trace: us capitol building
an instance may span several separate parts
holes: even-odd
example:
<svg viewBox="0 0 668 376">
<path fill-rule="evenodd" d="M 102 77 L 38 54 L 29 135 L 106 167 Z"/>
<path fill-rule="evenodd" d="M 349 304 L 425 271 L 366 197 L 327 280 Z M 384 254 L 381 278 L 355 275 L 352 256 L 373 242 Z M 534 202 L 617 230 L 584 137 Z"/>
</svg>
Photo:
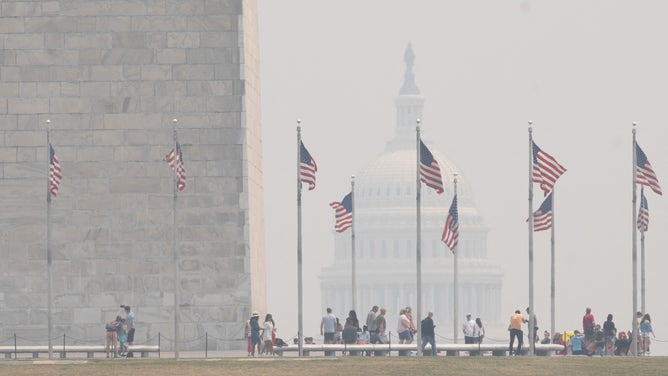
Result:
<svg viewBox="0 0 668 376">
<path fill-rule="evenodd" d="M 416 120 L 422 116 L 424 99 L 415 82 L 412 70 L 414 55 L 410 44 L 405 51 L 406 72 L 403 85 L 396 100 L 396 128 L 394 138 L 388 142 L 383 153 L 355 176 L 355 211 L 357 311 L 360 322 L 364 322 L 366 314 L 373 305 L 387 308 L 388 330 L 395 332 L 399 309 L 410 305 L 416 313 L 416 148 Z M 503 273 L 500 267 L 488 260 L 487 239 L 488 230 L 474 203 L 472 188 L 458 167 L 426 140 L 427 144 L 440 166 L 446 191 L 440 195 L 423 184 L 421 199 L 422 257 L 422 313 L 433 310 L 440 325 L 441 335 L 451 338 L 453 315 L 453 255 L 441 240 L 441 236 L 448 210 L 454 194 L 452 181 L 456 173 L 459 207 L 458 283 L 459 289 L 458 323 L 462 323 L 467 312 L 489 324 L 500 322 L 501 294 Z M 335 249 L 334 264 L 321 270 L 322 307 L 332 307 L 337 316 L 345 318 L 352 305 L 351 278 L 351 230 L 339 234 L 334 232 Z"/>
</svg>

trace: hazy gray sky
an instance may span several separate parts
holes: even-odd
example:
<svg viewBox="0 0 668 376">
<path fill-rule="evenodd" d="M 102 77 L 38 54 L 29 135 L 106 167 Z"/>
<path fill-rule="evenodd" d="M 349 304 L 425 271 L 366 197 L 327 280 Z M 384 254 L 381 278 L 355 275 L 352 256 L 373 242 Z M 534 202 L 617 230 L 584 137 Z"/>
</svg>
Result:
<svg viewBox="0 0 668 376">
<path fill-rule="evenodd" d="M 638 122 L 638 142 L 647 155 L 664 188 L 668 192 L 668 155 L 664 147 L 668 114 L 665 109 L 668 95 L 667 2 L 659 1 L 361 1 L 259 0 L 267 258 L 268 308 L 276 319 L 280 337 L 289 338 L 297 334 L 296 187 L 296 118 L 302 118 L 303 139 L 318 165 L 317 189 L 303 193 L 304 335 L 317 337 L 322 313 L 319 278 L 320 268 L 333 262 L 333 212 L 328 205 L 350 191 L 349 178 L 381 154 L 395 127 L 394 100 L 403 81 L 405 47 L 411 42 L 414 50 L 416 83 L 426 99 L 421 134 L 460 167 L 472 186 L 478 208 L 489 228 L 488 256 L 504 268 L 502 317 L 528 305 L 528 235 L 526 221 L 528 206 L 528 153 L 527 120 L 534 120 L 534 141 L 569 170 L 558 181 L 555 199 L 557 263 L 557 330 L 580 329 L 585 307 L 591 306 L 598 323 L 612 312 L 618 328 L 629 329 L 632 319 L 631 122 Z M 662 292 L 668 240 L 668 200 L 648 191 L 650 226 L 646 241 L 647 275 L 647 311 L 652 315 L 657 339 L 668 341 L 668 307 Z M 535 308 L 542 331 L 549 328 L 549 231 L 535 235 Z M 668 353 L 668 345 L 656 341 L 652 353 Z M 359 312 L 364 314 L 374 302 L 359 302 Z M 543 196 L 536 186 L 534 208 L 539 206 Z M 451 330 L 451 323 L 441 323 L 442 330 Z"/>
</svg>

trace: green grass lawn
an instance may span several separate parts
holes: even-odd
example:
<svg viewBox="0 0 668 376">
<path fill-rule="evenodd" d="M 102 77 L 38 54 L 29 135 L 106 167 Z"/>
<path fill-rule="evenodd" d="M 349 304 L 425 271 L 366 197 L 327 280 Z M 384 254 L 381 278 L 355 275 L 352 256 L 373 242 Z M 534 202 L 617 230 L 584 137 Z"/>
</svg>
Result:
<svg viewBox="0 0 668 376">
<path fill-rule="evenodd" d="M 273 376 L 368 375 L 452 375 L 472 376 L 489 375 L 499 376 L 506 375 L 518 376 L 541 375 L 643 375 L 668 375 L 668 357 L 583 357 L 579 356 L 539 357 L 485 357 L 338 357 L 334 358 L 316 357 L 192 359 L 182 360 L 164 359 L 58 360 L 0 360 L 0 375 L 22 376 L 59 375 L 78 376 L 91 375 L 174 376 L 239 375 L 250 376 L 269 375 Z"/>
<path fill-rule="evenodd" d="M 345 357 L 327 358 L 323 357 L 247 358 L 197 359 L 180 360 L 168 359 L 62 360 L 0 360 L 0 375 L 22 376 L 61 375 L 75 376 L 92 375 L 129 375 L 136 376 L 233 375 L 253 376 L 266 375 L 279 376 L 309 375 L 313 376 L 330 375 L 450 375 L 472 376 L 489 375 L 499 376 L 573 375 L 668 375 L 668 357 L 583 357 L 579 356 L 557 357 L 487 357 Z"/>
</svg>

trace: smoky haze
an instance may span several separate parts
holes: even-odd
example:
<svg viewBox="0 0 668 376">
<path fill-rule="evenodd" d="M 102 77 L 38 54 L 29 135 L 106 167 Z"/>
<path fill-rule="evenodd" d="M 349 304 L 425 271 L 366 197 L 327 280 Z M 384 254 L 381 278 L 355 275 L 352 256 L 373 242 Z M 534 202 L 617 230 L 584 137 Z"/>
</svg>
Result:
<svg viewBox="0 0 668 376">
<path fill-rule="evenodd" d="M 668 190 L 668 153 L 664 150 L 668 113 L 664 110 L 668 94 L 667 3 L 660 1 L 556 1 L 355 1 L 259 0 L 266 237 L 268 308 L 276 320 L 279 337 L 290 339 L 297 335 L 297 281 L 296 118 L 302 118 L 302 138 L 318 165 L 316 190 L 303 190 L 303 292 L 304 334 L 321 343 L 318 326 L 325 307 L 321 303 L 319 275 L 321 268 L 332 264 L 334 255 L 334 214 L 328 203 L 340 200 L 350 189 L 350 178 L 379 156 L 396 129 L 394 101 L 404 80 L 403 51 L 410 42 L 415 53 L 414 78 L 425 100 L 422 121 L 422 137 L 456 164 L 470 182 L 477 207 L 488 227 L 488 257 L 504 269 L 501 315 L 504 321 L 491 330 L 499 340 L 507 340 L 505 317 L 529 304 L 528 272 L 528 120 L 532 120 L 534 141 L 554 157 L 568 170 L 557 182 L 555 197 L 557 331 L 581 329 L 585 307 L 591 307 L 599 324 L 611 312 L 619 329 L 630 330 L 632 321 L 632 122 L 638 122 L 637 137 L 664 188 Z M 668 354 L 668 307 L 661 292 L 665 277 L 668 212 L 667 199 L 648 191 L 650 221 L 646 239 L 646 301 L 657 338 L 651 349 L 654 354 Z M 548 230 L 534 235 L 534 306 L 541 330 L 550 328 L 550 238 Z M 440 322 L 436 311 L 437 334 L 452 339 L 452 322 Z M 358 315 L 363 316 L 375 302 L 358 301 Z M 534 187 L 534 209 L 543 201 L 542 191 Z M 388 312 L 388 329 L 395 331 L 396 312 Z M 640 280 L 638 284 L 638 310 L 640 306 Z M 334 313 L 344 318 L 347 311 Z"/>
</svg>

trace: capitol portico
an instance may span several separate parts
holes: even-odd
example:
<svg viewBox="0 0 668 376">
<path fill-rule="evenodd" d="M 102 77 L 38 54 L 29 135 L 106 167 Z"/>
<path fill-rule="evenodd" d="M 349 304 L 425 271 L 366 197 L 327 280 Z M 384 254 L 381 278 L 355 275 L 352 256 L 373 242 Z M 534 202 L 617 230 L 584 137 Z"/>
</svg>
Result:
<svg viewBox="0 0 668 376">
<path fill-rule="evenodd" d="M 406 71 L 403 85 L 396 100 L 396 125 L 394 138 L 388 142 L 384 152 L 356 175 L 354 196 L 356 271 L 356 308 L 361 322 L 372 305 L 388 308 L 388 330 L 395 331 L 395 320 L 401 307 L 416 305 L 416 166 L 415 133 L 416 119 L 421 118 L 424 100 L 415 82 L 413 71 L 414 56 L 410 44 L 405 53 Z M 458 318 L 460 323 L 467 311 L 491 324 L 500 322 L 501 294 L 503 274 L 499 266 L 488 260 L 487 238 L 488 230 L 474 203 L 473 192 L 464 174 L 438 150 L 438 143 L 423 137 L 440 166 L 446 191 L 440 194 L 423 185 L 421 190 L 422 268 L 422 312 L 433 311 L 441 324 L 440 335 L 451 338 L 453 315 L 453 255 L 440 239 L 449 206 L 454 194 L 452 181 L 456 175 L 459 206 L 458 284 L 459 292 Z M 352 295 L 351 230 L 339 234 L 334 232 L 335 250 L 334 263 L 321 271 L 322 309 L 331 306 L 339 317 L 344 317 L 353 306 Z M 433 124 L 423 124 L 427 130 Z"/>
</svg>

